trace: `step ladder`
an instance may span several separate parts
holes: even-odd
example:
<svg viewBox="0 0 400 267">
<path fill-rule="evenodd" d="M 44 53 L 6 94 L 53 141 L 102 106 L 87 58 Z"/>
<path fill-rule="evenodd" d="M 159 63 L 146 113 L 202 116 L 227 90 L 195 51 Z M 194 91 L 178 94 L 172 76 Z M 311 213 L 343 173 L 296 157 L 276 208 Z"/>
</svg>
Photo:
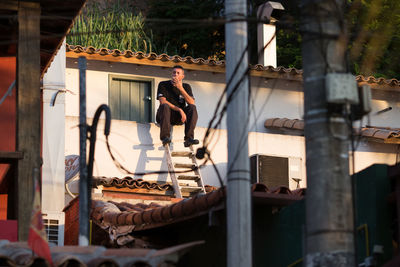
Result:
<svg viewBox="0 0 400 267">
<path fill-rule="evenodd" d="M 168 169 L 172 182 L 175 194 L 175 197 L 180 198 L 191 197 L 197 194 L 204 194 L 206 193 L 203 181 L 197 161 L 195 155 L 194 151 L 193 146 L 189 146 L 189 150 L 183 151 L 171 151 L 170 144 L 164 145 Z M 189 158 L 191 162 L 189 163 L 182 163 L 174 162 L 173 158 Z M 193 170 L 191 172 L 183 173 L 178 173 L 181 171 L 189 170 Z"/>
</svg>

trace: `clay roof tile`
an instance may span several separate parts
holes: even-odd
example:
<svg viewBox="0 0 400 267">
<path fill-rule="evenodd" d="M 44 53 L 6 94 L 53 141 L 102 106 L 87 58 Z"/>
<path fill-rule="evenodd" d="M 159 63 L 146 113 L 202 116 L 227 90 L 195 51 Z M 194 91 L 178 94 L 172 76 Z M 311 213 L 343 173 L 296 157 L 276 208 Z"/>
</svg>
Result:
<svg viewBox="0 0 400 267">
<path fill-rule="evenodd" d="M 184 58 L 177 55 L 170 56 L 166 54 L 158 55 L 152 52 L 148 54 L 139 51 L 135 53 L 129 50 L 124 51 L 116 50 L 111 50 L 104 48 L 97 50 L 91 46 L 86 48 L 79 45 L 71 45 L 67 44 L 66 47 L 67 52 L 82 53 L 105 55 L 112 55 L 116 57 L 122 56 L 127 58 L 134 57 L 137 59 L 142 59 L 146 58 L 150 60 L 159 60 L 163 62 L 171 61 L 177 63 L 182 63 L 203 65 L 216 66 L 225 66 L 225 61 L 218 61 L 211 59 L 198 58 L 196 59 L 188 56 Z M 287 68 L 280 66 L 275 68 L 271 66 L 265 66 L 259 64 L 250 66 L 251 70 L 258 71 L 264 71 L 272 73 L 278 73 L 284 75 L 281 77 L 288 77 L 288 75 L 294 76 L 298 76 L 303 74 L 303 70 L 292 68 Z M 355 79 L 359 82 L 364 82 L 372 84 L 377 84 L 383 86 L 400 87 L 400 81 L 396 79 L 375 78 L 371 76 L 367 77 L 361 75 L 357 75 Z"/>
</svg>

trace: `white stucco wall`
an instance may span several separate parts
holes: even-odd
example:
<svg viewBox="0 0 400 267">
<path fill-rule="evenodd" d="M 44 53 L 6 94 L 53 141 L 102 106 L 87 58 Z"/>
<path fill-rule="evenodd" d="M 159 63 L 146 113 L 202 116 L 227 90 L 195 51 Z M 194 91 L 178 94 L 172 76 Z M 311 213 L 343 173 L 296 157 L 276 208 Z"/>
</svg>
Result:
<svg viewBox="0 0 400 267">
<path fill-rule="evenodd" d="M 43 160 L 42 173 L 42 188 L 41 206 L 44 219 L 53 221 L 52 224 L 56 221 L 58 226 L 57 239 L 57 245 L 64 245 L 64 227 L 65 219 L 63 211 L 65 200 L 64 194 L 65 192 L 65 150 L 64 139 L 65 129 L 65 97 L 64 93 L 65 87 L 65 68 L 66 64 L 65 49 L 65 39 L 63 44 L 60 48 L 43 78 L 43 106 L 42 145 L 42 156 Z M 53 232 L 51 240 L 53 244 L 55 236 Z"/>
<path fill-rule="evenodd" d="M 159 138 L 159 128 L 153 123 L 145 124 L 127 121 L 113 120 L 111 125 L 110 144 L 113 153 L 119 162 L 132 173 L 139 172 L 146 172 L 162 170 L 168 171 L 165 159 L 164 149 Z M 249 136 L 249 155 L 258 154 L 265 154 L 284 157 L 296 157 L 304 159 L 304 138 L 299 136 L 290 136 L 251 132 Z M 103 131 L 104 120 L 101 120 L 98 126 L 94 168 L 93 172 L 95 176 L 118 177 L 133 176 L 117 168 L 108 152 Z M 227 134 L 226 130 L 216 130 L 214 136 L 211 140 L 209 148 L 213 160 L 223 179 L 226 175 L 227 161 Z M 66 119 L 66 155 L 79 154 L 79 129 L 77 126 L 79 122 L 78 117 L 71 117 L 69 115 Z M 209 161 L 201 171 L 205 183 L 211 185 L 220 186 L 217 176 L 210 162 Z M 172 148 L 179 151 L 183 150 L 184 132 L 184 126 L 174 126 L 173 133 L 173 141 Z M 139 177 L 147 180 L 163 182 L 167 181 L 171 182 L 167 174 L 154 174 L 149 176 Z M 207 129 L 199 126 L 196 130 L 196 134 L 202 142 L 202 140 Z M 301 172 L 303 177 L 305 177 L 305 171 L 304 160 L 302 160 Z M 290 184 L 292 189 L 296 188 L 296 183 L 292 180 Z M 300 185 L 305 187 L 305 180 L 303 180 Z M 91 119 L 87 122 L 91 125 Z M 197 163 L 202 164 L 200 159 Z"/>
<path fill-rule="evenodd" d="M 270 133 L 264 126 L 264 122 L 267 118 L 278 117 L 286 117 L 292 119 L 303 119 L 303 95 L 301 82 L 282 79 L 272 79 L 252 77 L 251 81 L 252 95 L 250 104 L 249 139 L 249 155 L 258 153 L 286 157 L 291 156 L 301 159 L 302 186 L 306 186 L 305 175 L 305 150 L 304 137 L 299 136 Z M 138 124 L 134 122 L 113 120 L 112 124 L 110 141 L 118 160 L 132 172 L 140 172 L 162 170 L 166 170 L 166 166 L 163 149 L 159 140 L 159 128 L 152 123 L 148 124 Z M 87 75 L 87 113 L 89 118 L 93 117 L 95 111 L 100 104 L 108 103 L 108 94 L 109 74 L 152 79 L 154 85 L 153 92 L 153 99 L 155 99 L 157 86 L 160 81 L 169 79 L 171 70 L 166 68 L 119 63 L 95 62 L 89 61 Z M 192 86 L 199 114 L 198 128 L 196 130 L 196 138 L 202 140 L 210 119 L 214 113 L 216 105 L 225 85 L 225 78 L 223 74 L 200 71 L 186 71 L 186 81 Z M 67 59 L 66 80 L 66 87 L 76 94 L 66 93 L 66 155 L 79 153 L 78 123 L 79 107 L 79 92 L 77 60 L 73 59 Z M 400 98 L 399 93 L 389 91 L 373 90 L 373 109 L 369 124 L 375 126 L 400 127 L 400 123 L 398 119 Z M 394 164 L 396 160 L 397 146 L 367 142 L 361 142 L 355 154 L 355 171 L 359 171 L 374 163 L 381 163 Z M 94 166 L 94 175 L 124 177 L 126 174 L 117 169 L 109 156 L 104 143 L 104 138 L 99 126 L 98 139 L 96 150 L 96 162 Z M 213 158 L 221 174 L 225 178 L 227 161 L 227 152 L 226 125 L 224 120 L 209 147 Z M 212 167 L 208 165 L 202 171 L 206 184 L 220 186 Z M 183 127 L 174 127 L 173 141 L 176 146 L 182 145 L 183 139 Z M 168 177 L 164 174 L 144 177 L 149 180 L 166 181 Z M 378 115 L 374 113 L 389 106 L 393 107 L 391 111 Z M 293 190 L 297 184 L 290 180 L 290 186 Z M 155 115 L 158 106 L 158 100 L 153 111 Z M 366 118 L 362 125 L 368 124 Z"/>
<path fill-rule="evenodd" d="M 64 187 L 65 179 L 64 150 L 65 148 L 64 143 L 65 121 L 64 123 L 65 113 L 64 108 L 65 104 L 65 100 L 63 91 L 66 87 L 65 82 L 65 68 L 66 64 L 65 49 L 65 45 L 62 45 L 46 73 L 43 79 L 43 130 L 42 155 L 43 159 L 42 176 L 42 208 L 44 213 L 55 212 L 62 212 L 64 205 Z"/>
<path fill-rule="evenodd" d="M 272 80 L 263 78 L 253 78 L 251 81 L 252 95 L 250 106 L 251 115 L 249 124 L 252 130 L 260 132 L 265 132 L 264 123 L 266 116 L 282 116 L 290 118 L 298 118 L 302 117 L 303 111 L 303 96 L 300 82 L 276 79 Z M 122 75 L 132 79 L 136 77 L 150 79 L 154 80 L 153 97 L 155 100 L 157 88 L 159 82 L 170 78 L 171 69 L 148 66 L 140 66 L 130 64 L 99 62 L 89 62 L 87 74 L 87 117 L 93 117 L 95 111 L 99 105 L 108 102 L 109 74 L 116 75 Z M 185 81 L 191 85 L 194 94 L 199 115 L 198 126 L 203 127 L 208 127 L 208 124 L 214 113 L 216 105 L 225 87 L 225 74 L 200 71 L 191 71 L 187 70 L 185 76 Z M 67 88 L 76 94 L 67 93 L 66 98 L 66 116 L 79 116 L 79 79 L 76 59 L 67 59 L 67 68 L 66 72 Z M 226 124 L 224 119 L 220 128 L 226 130 Z M 154 116 L 159 104 L 157 100 L 155 105 Z"/>
</svg>

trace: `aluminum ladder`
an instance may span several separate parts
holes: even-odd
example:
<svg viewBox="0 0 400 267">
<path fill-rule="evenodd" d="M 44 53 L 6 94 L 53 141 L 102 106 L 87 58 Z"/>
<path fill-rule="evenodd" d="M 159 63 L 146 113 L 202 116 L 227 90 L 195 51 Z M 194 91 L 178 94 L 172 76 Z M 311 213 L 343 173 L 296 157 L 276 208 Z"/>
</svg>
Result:
<svg viewBox="0 0 400 267">
<path fill-rule="evenodd" d="M 176 198 L 184 198 L 191 197 L 196 194 L 204 194 L 206 193 L 203 181 L 197 161 L 195 155 L 194 150 L 192 144 L 189 148 L 189 150 L 183 151 L 171 151 L 171 146 L 169 144 L 164 145 L 168 170 L 171 178 L 174 191 Z M 174 162 L 172 158 L 189 158 L 191 162 L 189 163 L 182 163 Z M 184 171 L 187 170 L 189 171 L 181 174 L 180 171 Z"/>
</svg>

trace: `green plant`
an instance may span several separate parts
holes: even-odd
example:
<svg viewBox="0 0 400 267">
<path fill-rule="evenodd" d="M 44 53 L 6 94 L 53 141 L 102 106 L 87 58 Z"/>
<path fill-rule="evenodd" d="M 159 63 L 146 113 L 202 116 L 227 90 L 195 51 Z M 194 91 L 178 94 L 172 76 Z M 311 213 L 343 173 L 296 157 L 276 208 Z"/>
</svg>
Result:
<svg viewBox="0 0 400 267">
<path fill-rule="evenodd" d="M 135 15 L 126 7 L 118 3 L 105 8 L 101 8 L 95 4 L 88 5 L 82 14 L 77 18 L 73 27 L 67 37 L 67 43 L 75 45 L 81 45 L 86 47 L 91 46 L 98 48 L 103 48 L 124 50 L 141 51 L 145 53 L 152 52 L 153 45 L 152 39 L 147 36 L 144 30 L 145 25 L 143 16 L 140 13 Z"/>
</svg>

